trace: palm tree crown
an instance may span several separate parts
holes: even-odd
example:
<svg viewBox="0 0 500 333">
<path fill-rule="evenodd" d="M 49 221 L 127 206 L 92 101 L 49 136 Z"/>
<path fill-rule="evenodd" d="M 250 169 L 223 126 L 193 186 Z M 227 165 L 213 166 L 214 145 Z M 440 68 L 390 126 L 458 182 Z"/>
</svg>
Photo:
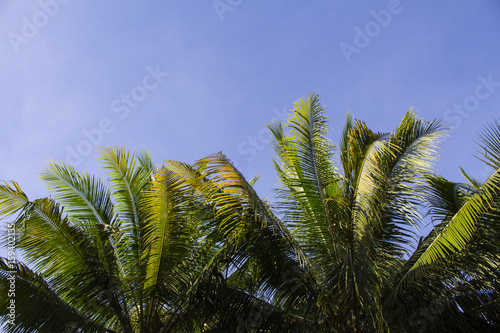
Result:
<svg viewBox="0 0 500 333">
<path fill-rule="evenodd" d="M 13 218 L 17 233 L 16 246 L 22 251 L 27 263 L 10 263 L 5 259 L 0 260 L 0 288 L 8 290 L 10 271 L 15 271 L 17 291 L 16 327 L 6 327 L 13 332 L 53 332 L 65 327 L 84 332 L 383 332 L 497 331 L 500 325 L 498 299 L 500 226 L 500 124 L 495 122 L 480 135 L 480 158 L 493 172 L 483 183 L 464 173 L 467 183 L 453 183 L 433 172 L 440 140 L 447 131 L 439 121 L 424 121 L 408 110 L 394 132 L 378 133 L 348 115 L 338 147 L 328 139 L 328 119 L 317 95 L 312 94 L 295 102 L 287 123 L 269 123 L 277 158 L 274 164 L 281 183 L 274 204 L 260 198 L 252 187 L 256 179 L 248 181 L 223 154 L 214 154 L 191 165 L 171 160 L 156 168 L 148 154 L 129 154 L 122 148 L 105 148 L 98 153 L 108 177 L 105 182 L 93 174 L 77 172 L 70 164 L 48 163 L 42 177 L 55 196 L 30 201 L 15 182 L 0 185 L 0 217 Z M 0 316 L 7 321 L 9 296 L 0 296 Z M 431 219 L 434 226 L 427 236 L 419 237 L 419 229 Z"/>
</svg>

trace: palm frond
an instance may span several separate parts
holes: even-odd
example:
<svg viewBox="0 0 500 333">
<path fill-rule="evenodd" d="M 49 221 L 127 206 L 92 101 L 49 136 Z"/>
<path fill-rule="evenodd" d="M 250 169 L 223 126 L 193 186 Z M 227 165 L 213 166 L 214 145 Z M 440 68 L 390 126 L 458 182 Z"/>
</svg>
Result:
<svg viewBox="0 0 500 333">
<path fill-rule="evenodd" d="M 478 152 L 482 156 L 478 158 L 483 161 L 486 165 L 490 166 L 494 170 L 500 168 L 500 122 L 496 119 L 487 126 L 480 132 L 479 139 L 479 145 L 482 150 Z"/>
<path fill-rule="evenodd" d="M 41 179 L 45 182 L 49 189 L 54 192 L 54 198 L 61 204 L 66 207 L 66 212 L 72 216 L 80 220 L 92 220 L 104 226 L 116 224 L 116 218 L 114 214 L 114 209 L 109 190 L 106 189 L 105 185 L 97 176 L 87 173 L 82 175 L 75 170 L 73 166 L 62 163 L 48 162 L 44 171 L 41 175 Z"/>
<path fill-rule="evenodd" d="M 424 265 L 430 264 L 451 254 L 462 250 L 467 245 L 474 235 L 479 219 L 492 209 L 495 201 L 497 201 L 500 191 L 500 168 L 494 174 L 489 177 L 481 187 L 478 192 L 473 194 L 454 216 L 416 263 L 415 262 L 414 268 Z"/>
</svg>

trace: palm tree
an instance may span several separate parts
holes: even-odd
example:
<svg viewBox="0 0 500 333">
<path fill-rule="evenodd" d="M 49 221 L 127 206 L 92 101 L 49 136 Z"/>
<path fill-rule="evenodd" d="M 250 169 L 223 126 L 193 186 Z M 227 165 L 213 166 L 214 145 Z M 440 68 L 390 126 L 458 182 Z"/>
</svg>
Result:
<svg viewBox="0 0 500 333">
<path fill-rule="evenodd" d="M 11 218 L 17 232 L 15 247 L 21 251 L 26 263 L 10 262 L 5 258 L 0 259 L 0 315 L 5 324 L 9 319 L 9 276 L 15 275 L 15 302 L 16 310 L 15 325 L 6 324 L 4 329 L 8 332 L 168 332 L 176 330 L 194 332 L 202 330 L 204 323 L 197 314 L 198 308 L 192 297 L 194 284 L 196 292 L 203 292 L 203 287 L 217 288 L 220 281 L 218 267 L 211 264 L 213 256 L 223 248 L 214 236 L 214 221 L 210 207 L 198 202 L 192 192 L 175 174 L 164 168 L 156 168 L 148 154 L 130 154 L 121 148 L 107 148 L 101 150 L 99 155 L 108 178 L 105 182 L 96 175 L 78 172 L 69 164 L 50 162 L 41 177 L 55 196 L 30 201 L 15 182 L 0 185 L 0 214 L 4 219 Z"/>
<path fill-rule="evenodd" d="M 280 123 L 269 125 L 275 137 L 274 145 L 279 158 L 275 164 L 282 186 L 278 191 L 281 216 L 307 258 L 305 267 L 315 279 L 318 292 L 309 300 L 317 305 L 320 319 L 328 330 L 349 332 L 416 331 L 482 331 L 499 329 L 498 276 L 499 254 L 498 247 L 500 171 L 500 126 L 491 127 L 482 137 L 485 160 L 495 171 L 483 185 L 469 186 L 454 184 L 434 175 L 431 168 L 436 159 L 439 140 L 446 131 L 438 121 L 424 122 L 409 110 L 395 130 L 389 133 L 374 133 L 361 121 L 354 122 L 349 115 L 338 148 L 339 161 L 335 164 L 335 148 L 327 138 L 327 119 L 317 96 L 310 95 L 308 99 L 299 100 L 288 121 L 286 135 Z M 415 247 L 412 242 L 423 223 L 419 207 L 429 206 L 431 217 L 437 225 L 426 238 L 421 238 Z M 418 321 L 421 309 L 432 311 L 432 318 Z"/>
<path fill-rule="evenodd" d="M 270 124 L 278 159 L 275 163 L 282 187 L 277 190 L 278 201 L 273 205 L 259 198 L 251 186 L 224 156 L 216 155 L 200 160 L 197 165 L 204 170 L 205 180 L 192 183 L 213 205 L 220 228 L 230 240 L 245 243 L 244 252 L 234 265 L 227 283 L 245 297 L 231 305 L 237 310 L 252 300 L 253 316 L 245 317 L 244 330 L 253 332 L 302 330 L 323 332 L 494 331 L 498 329 L 498 228 L 500 132 L 498 126 L 486 132 L 483 147 L 487 149 L 486 158 L 496 172 L 483 184 L 454 184 L 432 173 L 432 166 L 437 159 L 438 142 L 447 130 L 437 121 L 423 121 L 409 110 L 395 130 L 389 133 L 374 133 L 362 121 L 354 121 L 348 116 L 338 149 L 327 138 L 328 122 L 318 96 L 312 95 L 297 102 L 286 125 L 289 130 L 285 133 L 283 124 Z M 431 219 L 437 224 L 428 235 L 417 240 L 419 231 L 426 221 L 422 215 L 423 207 L 428 207 Z M 219 317 L 218 326 L 230 325 L 233 318 Z M 191 176 L 181 171 L 182 178 Z"/>
</svg>

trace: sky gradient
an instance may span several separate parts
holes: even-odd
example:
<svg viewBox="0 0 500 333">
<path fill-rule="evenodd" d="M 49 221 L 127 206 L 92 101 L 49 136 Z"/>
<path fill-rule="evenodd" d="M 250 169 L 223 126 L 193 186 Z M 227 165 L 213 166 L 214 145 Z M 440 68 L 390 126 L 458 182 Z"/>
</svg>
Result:
<svg viewBox="0 0 500 333">
<path fill-rule="evenodd" d="M 277 180 L 272 166 L 273 151 L 267 143 L 266 124 L 275 117 L 284 120 L 294 101 L 311 92 L 319 93 L 331 123 L 330 139 L 337 143 L 348 111 L 374 130 L 383 132 L 394 130 L 406 111 L 412 108 L 424 119 L 445 118 L 453 129 L 444 143 L 437 171 L 453 181 L 462 181 L 458 165 L 480 178 L 488 172 L 472 157 L 478 130 L 500 114 L 500 2 L 496 0 L 439 2 L 423 0 L 379 1 L 254 1 L 246 0 L 122 1 L 40 0 L 40 1 L 0 1 L 0 119 L 3 125 L 0 135 L 0 180 L 18 182 L 31 200 L 48 195 L 38 176 L 47 160 L 70 161 L 82 170 L 95 170 L 99 166 L 93 156 L 96 148 L 105 145 L 122 145 L 132 150 L 148 149 L 158 164 L 169 158 L 191 163 L 207 155 L 221 151 L 234 161 L 248 179 L 261 173 L 256 189 L 264 197 L 271 196 Z"/>
</svg>

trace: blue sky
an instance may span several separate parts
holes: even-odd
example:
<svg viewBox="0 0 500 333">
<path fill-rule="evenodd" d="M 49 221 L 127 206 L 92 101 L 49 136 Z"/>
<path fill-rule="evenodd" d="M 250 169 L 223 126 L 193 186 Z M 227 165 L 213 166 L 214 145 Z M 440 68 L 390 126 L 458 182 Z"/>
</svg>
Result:
<svg viewBox="0 0 500 333">
<path fill-rule="evenodd" d="M 99 166 L 92 156 L 96 146 L 123 145 L 133 150 L 148 149 L 158 164 L 167 159 L 190 162 L 221 150 L 235 162 L 247 178 L 262 174 L 256 188 L 262 196 L 270 196 L 276 180 L 272 165 L 273 152 L 266 143 L 266 124 L 274 117 L 285 119 L 284 113 L 293 106 L 293 102 L 311 91 L 320 94 L 331 122 L 331 138 L 336 144 L 348 111 L 377 131 L 392 131 L 408 109 L 414 108 L 423 119 L 446 118 L 455 128 L 445 142 L 437 170 L 451 180 L 460 181 L 459 165 L 479 177 L 487 173 L 472 157 L 477 130 L 500 114 L 500 2 L 495 0 L 439 2 L 423 0 L 343 1 L 255 1 L 245 0 L 123 1 L 41 0 L 39 1 L 0 1 L 0 119 L 3 125 L 0 135 L 0 179 L 17 181 L 32 200 L 49 194 L 38 179 L 44 162 L 50 160 L 72 161 L 81 169 L 95 169 Z"/>
</svg>

